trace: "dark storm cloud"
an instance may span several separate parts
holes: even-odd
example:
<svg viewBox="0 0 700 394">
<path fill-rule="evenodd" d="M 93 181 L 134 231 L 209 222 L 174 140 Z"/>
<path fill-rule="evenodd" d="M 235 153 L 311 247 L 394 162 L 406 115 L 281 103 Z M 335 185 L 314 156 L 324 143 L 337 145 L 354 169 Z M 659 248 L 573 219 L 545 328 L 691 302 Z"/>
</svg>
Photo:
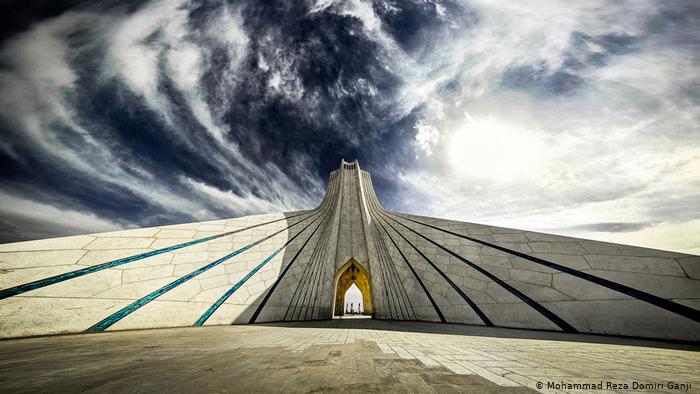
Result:
<svg viewBox="0 0 700 394">
<path fill-rule="evenodd" d="M 541 64 L 537 66 L 525 65 L 513 68 L 507 71 L 503 76 L 502 82 L 507 88 L 518 89 L 528 91 L 538 91 L 545 95 L 551 95 L 572 94 L 583 85 L 583 79 L 572 73 L 562 70 L 550 72 L 545 64 Z"/>
<path fill-rule="evenodd" d="M 605 34 L 593 36 L 580 32 L 573 32 L 570 37 L 570 48 L 568 52 L 563 54 L 564 60 L 558 67 L 551 67 L 546 61 L 542 60 L 533 65 L 523 65 L 511 67 L 503 74 L 502 85 L 507 88 L 539 93 L 544 96 L 570 95 L 575 93 L 583 87 L 585 80 L 579 74 L 589 67 L 603 67 L 611 57 L 629 54 L 639 50 L 641 45 L 641 38 L 626 34 Z"/>
<path fill-rule="evenodd" d="M 670 45 L 697 49 L 697 45 L 700 44 L 700 38 L 697 32 L 697 27 L 700 22 L 700 3 L 693 1 L 686 1 L 684 2 L 676 2 L 670 7 L 664 7 L 645 21 L 644 30 L 651 36 L 653 36 L 660 41 Z"/>
<path fill-rule="evenodd" d="M 416 112 L 402 114 L 395 99 L 404 81 L 389 66 L 385 47 L 367 33 L 366 21 L 337 3 L 314 11 L 312 3 L 268 1 L 233 2 L 205 1 L 193 3 L 156 2 L 127 7 L 111 3 L 68 2 L 30 12 L 28 7 L 19 7 L 13 12 L 26 16 L 3 35 L 15 40 L 6 46 L 2 62 L 7 65 L 4 81 L 24 97 L 3 97 L 24 113 L 2 112 L 3 140 L 0 159 L 6 201 L 29 201 L 97 218 L 89 230 L 109 229 L 113 226 L 144 226 L 225 217 L 271 210 L 308 208 L 320 200 L 327 173 L 336 168 L 340 158 L 368 163 L 401 161 L 412 152 L 407 143 L 413 137 Z M 415 51 L 467 14 L 461 7 L 448 2 L 449 19 L 439 14 L 435 4 L 417 3 L 382 11 L 382 3 L 373 6 L 401 47 Z M 45 217 L 17 217 L 12 206 L 6 208 L 1 240 L 8 241 L 72 232 L 65 227 L 37 231 Z M 377 184 L 390 196 L 396 188 L 386 173 L 376 171 Z M 32 53 L 31 47 L 51 46 L 53 54 Z M 180 62 L 195 58 L 200 61 L 186 70 Z M 48 77 L 44 76 L 43 60 L 52 65 Z M 193 85 L 187 77 L 197 73 Z"/>
<path fill-rule="evenodd" d="M 337 166 L 338 153 L 349 149 L 348 155 L 357 154 L 358 148 L 380 137 L 388 120 L 385 115 L 390 112 L 391 100 L 400 81 L 398 77 L 382 67 L 377 56 L 379 47 L 362 34 L 362 22 L 356 18 L 325 12 L 311 14 L 303 7 L 280 8 L 262 1 L 245 8 L 242 15 L 251 40 L 251 54 L 242 67 L 246 78 L 229 93 L 232 97 L 245 97 L 245 100 L 234 100 L 224 115 L 228 122 L 241 126 L 233 130 L 236 139 L 251 147 L 250 154 L 260 160 L 272 160 L 281 165 L 291 158 L 285 156 L 292 152 L 305 150 L 317 153 L 316 157 L 334 157 L 333 161 L 325 164 L 320 175 Z M 268 143 L 256 146 L 255 140 L 261 138 Z M 281 79 L 279 90 L 274 87 L 275 79 Z"/>
<path fill-rule="evenodd" d="M 630 156 L 616 146 L 594 145 L 596 125 L 603 122 L 611 138 L 640 129 L 649 135 L 688 139 L 689 103 L 697 102 L 697 80 L 674 80 L 685 73 L 669 72 L 697 54 L 697 35 L 690 34 L 697 18 L 692 2 L 646 7 L 622 2 L 613 6 L 544 4 L 506 6 L 492 2 L 347 0 L 269 1 L 160 0 L 123 2 L 105 1 L 26 2 L 3 12 L 15 20 L 0 29 L 0 241 L 184 222 L 313 207 L 321 199 L 328 173 L 338 167 L 340 159 L 359 159 L 363 169 L 370 170 L 381 202 L 388 208 L 467 219 L 516 212 L 529 215 L 591 203 L 604 204 L 638 194 L 651 218 L 601 219 L 599 224 L 582 224 L 581 231 L 636 231 L 635 223 L 675 222 L 683 215 L 662 202 L 663 196 L 648 190 L 654 182 L 629 176 Z M 526 108 L 546 114 L 529 127 L 568 134 L 566 141 L 544 136 L 555 174 L 538 173 L 538 180 L 524 183 L 506 171 L 488 175 L 491 168 L 501 169 L 517 152 L 492 163 L 463 162 L 475 153 L 485 162 L 498 155 L 473 152 L 472 143 L 461 146 L 456 160 L 452 151 L 452 137 L 464 129 L 478 134 L 472 142 L 483 149 L 516 141 L 530 147 L 513 108 Z M 697 194 L 679 186 L 677 199 L 687 205 Z M 529 212 L 523 209 L 526 195 L 537 201 Z M 470 167 L 481 179 L 461 178 Z M 503 101 L 513 96 L 525 98 L 511 106 Z M 546 123 L 547 117 L 556 117 L 556 128 Z M 597 157 L 597 161 L 580 162 L 580 157 Z M 672 168 L 683 168 L 685 157 Z"/>
<path fill-rule="evenodd" d="M 405 1 L 400 3 L 376 2 L 372 4 L 374 10 L 382 21 L 385 29 L 405 51 L 412 53 L 425 51 L 441 39 L 450 39 L 450 30 L 456 30 L 461 32 L 463 28 L 473 26 L 477 20 L 477 16 L 473 11 L 463 7 L 457 3 L 448 1 L 441 2 L 419 1 Z"/>
<path fill-rule="evenodd" d="M 84 3 L 85 0 L 64 1 L 56 2 L 47 2 L 43 0 L 25 0 L 23 1 L 4 1 L 0 3 L 0 13 L 2 16 L 2 23 L 0 23 L 0 41 L 3 41 L 16 33 L 27 29 L 31 25 L 44 19 L 54 17 L 75 7 Z"/>
<path fill-rule="evenodd" d="M 639 230 L 656 225 L 658 222 L 619 223 L 618 223 L 612 222 L 614 223 L 594 223 L 569 227 L 562 230 L 577 230 L 582 231 L 605 232 L 611 233 L 626 232 L 636 231 Z"/>
</svg>

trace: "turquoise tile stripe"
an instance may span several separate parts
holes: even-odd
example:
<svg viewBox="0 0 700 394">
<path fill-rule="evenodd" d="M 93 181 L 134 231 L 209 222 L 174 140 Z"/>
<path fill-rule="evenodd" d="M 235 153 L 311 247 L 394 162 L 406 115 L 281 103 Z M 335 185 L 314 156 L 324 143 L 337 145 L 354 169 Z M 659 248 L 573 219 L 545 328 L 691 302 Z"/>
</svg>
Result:
<svg viewBox="0 0 700 394">
<path fill-rule="evenodd" d="M 258 240 L 232 252 L 178 279 L 159 289 L 152 292 L 138 300 L 116 312 L 87 329 L 86 332 L 99 332 L 103 331 L 143 306 L 180 285 L 205 272 L 265 241 L 305 221 L 320 213 L 315 213 L 290 225 L 285 228 Z"/>
<path fill-rule="evenodd" d="M 274 292 L 276 288 L 283 279 L 296 260 L 312 238 L 318 229 L 322 226 L 323 222 L 314 229 L 314 230 L 305 241 L 278 277 L 269 290 L 266 294 L 262 301 L 253 314 L 250 320 L 249 319 L 249 324 L 254 324 L 262 310 L 271 296 Z M 324 222 L 329 218 L 327 217 Z"/>
<path fill-rule="evenodd" d="M 241 232 L 247 230 L 304 215 L 309 212 L 299 214 L 280 219 L 266 222 L 216 235 L 211 236 L 156 250 L 115 260 L 89 267 L 50 277 L 27 283 L 6 289 L 0 291 L 0 300 L 21 294 L 61 282 L 122 265 L 154 256 L 206 242 Z"/>
<path fill-rule="evenodd" d="M 247 274 L 233 286 L 222 295 L 211 307 L 207 309 L 193 325 L 194 326 L 202 326 L 217 309 L 236 291 L 249 279 L 281 251 L 285 248 L 295 239 L 316 221 L 321 217 L 315 219 L 291 238 L 282 246 L 276 250 L 269 256 Z M 316 228 L 320 227 L 321 223 Z"/>
</svg>

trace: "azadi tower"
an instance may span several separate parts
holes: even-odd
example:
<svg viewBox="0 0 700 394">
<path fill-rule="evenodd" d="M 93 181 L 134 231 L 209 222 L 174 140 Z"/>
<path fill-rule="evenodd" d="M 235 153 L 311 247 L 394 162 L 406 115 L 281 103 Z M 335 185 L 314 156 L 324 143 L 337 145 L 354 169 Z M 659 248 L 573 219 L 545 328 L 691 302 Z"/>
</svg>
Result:
<svg viewBox="0 0 700 394">
<path fill-rule="evenodd" d="M 700 256 L 539 233 L 386 211 L 377 200 L 370 176 L 356 162 L 344 162 L 330 174 L 325 198 L 316 209 L 16 243 L 0 244 L 0 336 L 7 337 L 159 327 L 242 324 L 278 321 L 324 320 L 342 314 L 346 289 L 354 282 L 363 294 L 364 313 L 377 319 L 411 320 L 693 341 L 700 339 Z"/>
</svg>

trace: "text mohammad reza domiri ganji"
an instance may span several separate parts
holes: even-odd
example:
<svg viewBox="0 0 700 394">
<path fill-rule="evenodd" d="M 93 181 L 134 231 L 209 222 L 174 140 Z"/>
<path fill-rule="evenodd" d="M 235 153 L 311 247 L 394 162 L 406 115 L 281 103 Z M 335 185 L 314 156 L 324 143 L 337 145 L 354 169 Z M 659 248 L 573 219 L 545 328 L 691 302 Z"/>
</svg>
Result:
<svg viewBox="0 0 700 394">
<path fill-rule="evenodd" d="M 679 383 L 670 381 L 666 382 L 660 382 L 646 383 L 642 382 L 622 383 L 600 381 L 596 383 L 578 383 L 556 382 L 546 382 L 546 386 L 539 382 L 538 381 L 537 388 L 542 388 L 544 385 L 549 390 L 584 390 L 588 389 L 607 390 L 662 390 L 666 389 L 668 390 L 689 391 L 692 387 L 692 383 L 690 382 Z"/>
</svg>

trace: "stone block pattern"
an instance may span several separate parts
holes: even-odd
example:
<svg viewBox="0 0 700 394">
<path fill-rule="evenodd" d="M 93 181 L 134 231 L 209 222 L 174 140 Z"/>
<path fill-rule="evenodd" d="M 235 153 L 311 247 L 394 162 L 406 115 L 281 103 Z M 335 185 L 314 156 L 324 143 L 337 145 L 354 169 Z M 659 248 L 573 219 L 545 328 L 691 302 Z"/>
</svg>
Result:
<svg viewBox="0 0 700 394">
<path fill-rule="evenodd" d="M 677 253 L 485 225 L 388 212 L 380 206 L 369 173 L 360 170 L 358 162 L 344 163 L 330 174 L 326 195 L 317 208 L 309 210 L 15 243 L 0 245 L 0 337 L 159 327 L 332 319 L 338 269 L 352 257 L 364 267 L 370 275 L 373 316 L 377 319 L 426 321 L 695 341 L 700 340 L 700 257 Z"/>
<path fill-rule="evenodd" d="M 268 235 L 272 237 L 206 270 L 161 295 L 114 324 L 108 329 L 118 329 L 190 325 L 225 292 L 308 224 L 318 219 L 281 253 L 277 254 L 252 276 L 213 314 L 208 323 L 224 323 L 245 322 L 251 304 L 275 281 L 284 262 L 299 245 L 299 239 L 311 232 L 321 219 L 319 211 L 301 211 L 178 225 L 0 245 L 0 289 L 7 289 L 49 277 L 68 273 L 109 262 L 256 225 L 260 226 L 226 236 L 148 257 L 55 283 L 0 300 L 0 336 L 7 337 L 74 332 L 83 331 L 120 309 L 175 281 L 203 268 L 233 252 Z"/>
<path fill-rule="evenodd" d="M 650 393 L 700 393 L 700 354 L 694 346 L 669 344 L 635 339 L 593 337 L 589 335 L 538 332 L 506 329 L 383 320 L 336 320 L 299 323 L 203 327 L 199 329 L 177 329 L 125 331 L 96 336 L 49 337 L 0 341 L 0 377 L 5 392 L 44 392 L 48 386 L 55 392 L 97 391 L 102 392 L 180 392 L 225 392 L 229 391 L 285 393 L 297 392 L 480 393 Z M 582 385 L 601 384 L 603 390 L 548 386 L 561 383 Z M 686 386 L 674 388 L 669 382 Z"/>
<path fill-rule="evenodd" d="M 394 238 L 406 237 L 399 242 L 399 247 L 420 249 L 426 259 L 409 252 L 409 259 L 425 266 L 428 258 L 442 271 L 480 308 L 495 326 L 559 330 L 592 333 L 696 341 L 700 338 L 697 307 L 700 300 L 700 283 L 692 273 L 700 263 L 700 257 L 684 254 L 519 230 L 410 215 L 379 212 L 376 220 L 391 228 L 388 235 Z M 448 291 L 447 281 L 437 275 L 425 272 L 428 288 L 435 291 L 439 306 L 445 305 L 447 321 L 482 325 L 467 308 L 465 302 L 456 297 L 457 291 Z M 569 326 L 558 325 L 551 315 L 563 320 Z"/>
</svg>

